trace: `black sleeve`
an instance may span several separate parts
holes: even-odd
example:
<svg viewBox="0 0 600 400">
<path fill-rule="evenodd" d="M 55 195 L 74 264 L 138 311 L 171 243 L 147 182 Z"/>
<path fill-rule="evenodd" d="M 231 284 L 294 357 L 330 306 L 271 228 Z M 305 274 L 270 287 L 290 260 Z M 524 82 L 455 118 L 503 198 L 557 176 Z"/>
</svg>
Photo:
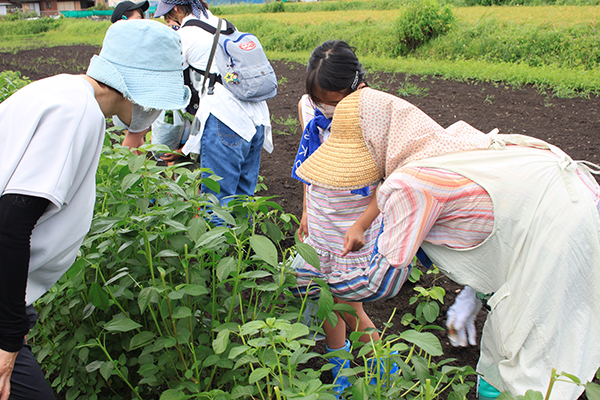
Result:
<svg viewBox="0 0 600 400">
<path fill-rule="evenodd" d="M 30 257 L 30 238 L 35 225 L 48 206 L 50 201 L 44 198 L 15 194 L 5 194 L 0 197 L 0 349 L 10 352 L 16 352 L 21 349 L 24 337 L 29 329 L 29 322 L 26 312 L 25 297 Z"/>
</svg>

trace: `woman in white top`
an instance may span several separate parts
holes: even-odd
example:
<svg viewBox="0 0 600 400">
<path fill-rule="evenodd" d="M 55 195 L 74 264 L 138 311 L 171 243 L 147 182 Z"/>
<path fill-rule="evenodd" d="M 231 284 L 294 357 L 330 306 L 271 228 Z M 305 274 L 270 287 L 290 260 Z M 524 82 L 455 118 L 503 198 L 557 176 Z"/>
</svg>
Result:
<svg viewBox="0 0 600 400">
<path fill-rule="evenodd" d="M 3 166 L 0 175 L 0 400 L 25 400 L 47 400 L 55 398 L 24 338 L 37 319 L 32 303 L 44 294 L 71 266 L 91 224 L 95 199 L 95 175 L 103 144 L 106 117 L 118 117 L 129 130 L 136 132 L 148 128 L 162 109 L 176 109 L 186 107 L 191 94 L 183 82 L 181 49 L 178 36 L 173 30 L 155 21 L 138 20 L 127 22 L 117 22 L 108 29 L 101 52 L 92 58 L 86 75 L 58 75 L 29 84 L 0 104 L 0 157 Z"/>
</svg>

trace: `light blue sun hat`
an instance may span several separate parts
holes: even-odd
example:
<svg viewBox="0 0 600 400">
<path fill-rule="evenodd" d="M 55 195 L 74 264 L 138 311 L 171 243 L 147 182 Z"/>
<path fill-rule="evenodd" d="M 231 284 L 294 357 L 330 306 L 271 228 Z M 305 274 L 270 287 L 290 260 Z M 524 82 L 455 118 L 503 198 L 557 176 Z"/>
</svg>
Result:
<svg viewBox="0 0 600 400">
<path fill-rule="evenodd" d="M 100 54 L 92 57 L 86 74 L 92 78 L 120 92 L 128 99 L 144 107 L 169 110 L 185 108 L 189 102 L 191 95 L 190 89 L 184 85 L 182 48 L 180 37 L 174 30 L 159 22 L 150 20 L 132 20 L 128 21 L 119 21 L 110 26 L 106 33 Z"/>
</svg>

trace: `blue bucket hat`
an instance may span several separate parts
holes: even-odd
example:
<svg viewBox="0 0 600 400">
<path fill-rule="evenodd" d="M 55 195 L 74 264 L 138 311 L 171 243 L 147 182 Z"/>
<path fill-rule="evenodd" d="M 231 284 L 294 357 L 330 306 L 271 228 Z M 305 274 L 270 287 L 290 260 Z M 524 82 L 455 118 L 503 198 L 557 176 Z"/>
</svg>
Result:
<svg viewBox="0 0 600 400">
<path fill-rule="evenodd" d="M 122 93 L 124 97 L 144 107 L 168 110 L 185 108 L 189 102 L 191 95 L 190 89 L 184 85 L 183 72 L 183 58 L 180 37 L 177 33 L 160 22 L 149 20 L 132 20 L 130 21 L 119 21 L 109 27 L 106 33 L 100 54 L 92 57 L 86 74 L 92 78 Z"/>
</svg>

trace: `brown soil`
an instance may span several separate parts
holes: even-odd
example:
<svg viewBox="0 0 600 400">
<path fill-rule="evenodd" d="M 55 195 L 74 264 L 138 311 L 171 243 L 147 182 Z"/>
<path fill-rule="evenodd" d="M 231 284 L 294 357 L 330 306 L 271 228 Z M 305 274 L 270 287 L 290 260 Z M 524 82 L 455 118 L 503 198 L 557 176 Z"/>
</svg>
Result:
<svg viewBox="0 0 600 400">
<path fill-rule="evenodd" d="M 463 82 L 444 80 L 434 77 L 421 77 L 387 73 L 371 73 L 366 76 L 371 86 L 398 95 L 398 90 L 408 83 L 421 89 L 425 96 L 421 97 L 408 95 L 403 97 L 420 108 L 443 126 L 448 126 L 460 119 L 487 133 L 497 127 L 501 133 L 516 133 L 530 135 L 547 141 L 560 147 L 577 160 L 587 160 L 599 164 L 598 152 L 600 144 L 600 97 L 565 99 L 553 97 L 551 92 L 543 93 L 530 86 L 516 88 L 499 83 Z M 297 102 L 303 93 L 304 65 L 292 62 L 272 61 L 273 66 L 281 83 L 277 97 L 268 101 L 273 120 L 275 150 L 270 154 L 263 152 L 260 175 L 264 176 L 268 189 L 258 194 L 266 196 L 279 196 L 277 200 L 285 211 L 300 217 L 302 209 L 302 189 L 300 184 L 289 176 L 300 138 L 300 129 L 297 125 L 294 133 L 281 121 L 291 118 L 298 119 Z M 0 53 L 0 70 L 20 70 L 22 74 L 34 80 L 60 73 L 84 73 L 90 57 L 98 52 L 98 48 L 91 46 L 70 46 L 21 51 L 16 53 Z M 407 284 L 395 299 L 366 304 L 365 309 L 379 328 L 383 329 L 383 325 L 397 308 L 391 331 L 398 332 L 403 329 L 399 318 L 408 311 L 414 313 L 414 307 L 408 305 L 408 301 L 413 294 L 413 284 Z M 475 368 L 479 351 L 479 347 L 455 348 L 450 346 L 444 332 L 440 331 L 437 335 L 441 339 L 445 358 L 456 358 L 455 365 L 469 365 Z M 452 302 L 460 287 L 443 276 L 436 281 L 436 285 L 444 287 L 447 293 L 437 324 L 443 327 L 447 308 Z M 477 323 L 479 333 L 485 319 L 485 311 L 481 311 Z M 427 274 L 419 285 L 430 285 L 432 277 Z M 324 353 L 324 342 L 319 342 L 317 349 Z M 468 398 L 476 398 L 473 389 Z"/>
</svg>

